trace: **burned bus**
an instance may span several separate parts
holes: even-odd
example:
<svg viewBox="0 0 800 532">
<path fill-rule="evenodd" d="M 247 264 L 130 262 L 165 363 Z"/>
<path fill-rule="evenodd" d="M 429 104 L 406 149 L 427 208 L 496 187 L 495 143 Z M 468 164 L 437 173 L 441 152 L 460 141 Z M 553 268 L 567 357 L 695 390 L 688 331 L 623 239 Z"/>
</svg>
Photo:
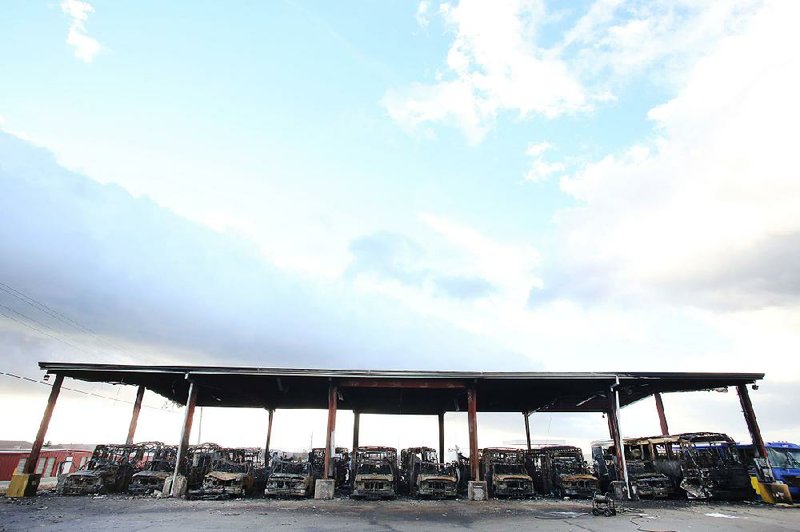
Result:
<svg viewBox="0 0 800 532">
<path fill-rule="evenodd" d="M 681 475 L 680 487 L 686 492 L 688 499 L 741 500 L 753 498 L 755 494 L 753 490 L 746 464 L 742 462 L 733 439 L 722 433 L 688 433 L 677 435 L 677 441 L 671 445 L 672 456 L 678 450 Z M 653 447 L 656 452 L 663 450 Z"/>
<path fill-rule="evenodd" d="M 376 446 L 358 447 L 355 452 L 355 472 L 351 497 L 358 498 L 378 499 L 383 498 L 392 498 L 396 496 L 399 478 L 397 463 L 397 453 L 396 448 Z"/>
<path fill-rule="evenodd" d="M 315 486 L 316 475 L 311 463 L 308 459 L 287 459 L 275 458 L 268 478 L 264 492 L 266 496 L 278 496 L 309 497 L 313 495 Z"/>
<path fill-rule="evenodd" d="M 332 471 L 332 476 L 335 482 L 335 488 L 342 488 L 349 480 L 349 473 L 351 457 L 349 449 L 345 447 L 336 447 L 334 451 L 333 459 L 331 463 Z M 326 451 L 325 448 L 314 448 L 309 453 L 308 459 L 311 464 L 315 478 L 325 478 L 324 465 L 325 455 Z"/>
<path fill-rule="evenodd" d="M 161 491 L 164 485 L 165 480 L 174 473 L 177 454 L 177 447 L 159 442 L 148 442 L 140 445 L 144 454 L 139 465 L 140 471 L 133 474 L 132 479 L 128 488 L 128 492 L 135 495 L 149 495 L 156 491 Z"/>
<path fill-rule="evenodd" d="M 598 479 L 591 471 L 580 448 L 573 446 L 563 446 L 556 445 L 535 448 L 525 452 L 525 462 L 528 473 L 533 479 L 535 492 L 542 494 L 550 494 L 560 498 L 567 497 L 590 498 L 598 491 Z"/>
<path fill-rule="evenodd" d="M 110 444 L 96 446 L 91 458 L 83 468 L 67 476 L 60 489 L 60 493 L 64 495 L 76 495 L 101 494 L 126 491 L 143 455 L 143 447 L 136 445 L 127 445 Z"/>
<path fill-rule="evenodd" d="M 631 497 L 636 499 L 647 498 L 668 498 L 678 495 L 677 483 L 671 477 L 664 473 L 661 469 L 671 469 L 663 464 L 656 464 L 652 461 L 642 457 L 642 453 L 636 443 L 647 438 L 625 440 L 625 454 L 631 493 Z M 609 491 L 612 482 L 624 480 L 618 477 L 616 453 L 614 443 L 610 441 L 592 442 L 592 456 L 601 491 Z"/>
<path fill-rule="evenodd" d="M 216 451 L 216 457 L 212 462 L 210 470 L 204 477 L 201 487 L 194 489 L 188 489 L 187 499 L 224 499 L 248 496 L 254 490 L 254 470 L 258 465 L 256 461 L 257 456 L 248 448 L 223 448 Z"/>
<path fill-rule="evenodd" d="M 221 459 L 221 454 L 222 448 L 217 444 L 210 442 L 189 446 L 186 459 L 181 465 L 181 473 L 186 476 L 188 489 L 197 489 L 201 487 L 206 474 L 210 472 L 217 460 Z"/>
<path fill-rule="evenodd" d="M 437 453 L 432 447 L 416 447 L 401 450 L 400 483 L 403 491 L 414 497 L 421 497 L 442 498 L 453 497 L 457 496 L 458 480 L 458 474 L 454 465 L 450 464 L 443 464 L 438 462 Z"/>
<path fill-rule="evenodd" d="M 721 433 L 701 432 L 674 435 L 624 439 L 624 448 L 632 496 L 641 498 L 683 495 L 690 499 L 739 500 L 752 498 L 753 493 L 746 466 L 741 460 L 732 439 Z M 601 483 L 617 480 L 613 444 L 609 442 L 594 442 L 592 449 L 596 470 L 601 477 Z"/>
<path fill-rule="evenodd" d="M 534 495 L 533 480 L 526 470 L 524 463 L 524 452 L 518 449 L 508 448 L 485 448 L 480 451 L 479 462 L 481 477 L 486 483 L 489 495 L 493 497 L 530 497 Z"/>
</svg>

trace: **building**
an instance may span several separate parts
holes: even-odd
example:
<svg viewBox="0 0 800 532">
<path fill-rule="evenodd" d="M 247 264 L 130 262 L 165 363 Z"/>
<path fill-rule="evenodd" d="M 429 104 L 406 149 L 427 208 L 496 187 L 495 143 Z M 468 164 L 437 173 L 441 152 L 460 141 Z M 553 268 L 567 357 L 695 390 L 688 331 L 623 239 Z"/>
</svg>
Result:
<svg viewBox="0 0 800 532">
<path fill-rule="evenodd" d="M 40 452 L 35 469 L 35 474 L 41 474 L 43 478 L 54 478 L 61 474 L 66 474 L 76 471 L 85 465 L 92 454 L 92 450 L 84 448 L 77 449 L 69 448 L 55 448 L 45 447 Z M 23 471 L 31 449 L 18 449 L 0 449 L 0 481 L 10 481 L 14 472 L 19 473 Z"/>
</svg>

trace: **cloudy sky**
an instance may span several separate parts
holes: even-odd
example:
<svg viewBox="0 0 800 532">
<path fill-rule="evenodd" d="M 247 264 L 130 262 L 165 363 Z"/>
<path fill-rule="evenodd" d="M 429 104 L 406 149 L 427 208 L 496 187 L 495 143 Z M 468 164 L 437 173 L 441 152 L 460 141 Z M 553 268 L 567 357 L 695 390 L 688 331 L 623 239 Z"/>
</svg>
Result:
<svg viewBox="0 0 800 532">
<path fill-rule="evenodd" d="M 0 371 L 39 379 L 37 360 L 220 364 L 307 367 L 497 370 L 690 370 L 767 372 L 767 379 L 753 397 L 766 438 L 800 441 L 800 425 L 792 399 L 800 382 L 800 190 L 795 146 L 800 115 L 800 36 L 795 29 L 800 3 L 755 1 L 435 2 L 104 2 L 19 0 L 0 7 Z M 66 383 L 119 401 L 64 391 L 48 437 L 55 441 L 116 441 L 124 437 L 132 389 Z M 667 395 L 665 402 L 673 431 L 718 430 L 748 439 L 734 392 Z M 0 408 L 9 414 L 0 439 L 32 439 L 48 388 L 0 374 Z M 205 409 L 202 440 L 260 445 L 266 414 L 256 411 L 226 413 Z M 371 418 L 362 424 L 362 443 L 406 445 L 435 442 L 435 420 Z M 598 415 L 535 415 L 533 437 L 580 443 L 607 437 L 606 422 Z M 316 411 L 286 417 L 276 416 L 276 444 L 288 449 L 321 443 L 325 415 Z M 180 412 L 149 394 L 140 425 L 141 439 L 177 440 Z M 481 417 L 480 445 L 505 444 L 523 437 L 520 414 Z M 658 432 L 654 406 L 648 399 L 623 411 L 623 433 L 632 436 Z M 464 420 L 457 413 L 448 418 L 448 446 L 467 444 Z M 342 412 L 339 431 L 347 433 L 351 417 Z"/>
</svg>

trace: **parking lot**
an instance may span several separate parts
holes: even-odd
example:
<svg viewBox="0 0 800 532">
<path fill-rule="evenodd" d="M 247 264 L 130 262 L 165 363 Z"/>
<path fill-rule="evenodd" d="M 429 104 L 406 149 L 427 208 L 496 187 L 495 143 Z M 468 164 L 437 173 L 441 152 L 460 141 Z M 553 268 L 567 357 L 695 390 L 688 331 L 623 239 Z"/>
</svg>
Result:
<svg viewBox="0 0 800 532">
<path fill-rule="evenodd" d="M 149 530 L 272 529 L 278 527 L 283 530 L 449 530 L 466 528 L 480 530 L 588 530 L 592 531 L 623 530 L 654 532 L 700 530 L 800 530 L 800 508 L 738 503 L 703 503 L 680 501 L 639 501 L 626 503 L 615 517 L 593 517 L 589 501 L 553 500 L 493 500 L 486 502 L 469 502 L 462 499 L 445 501 L 420 501 L 402 498 L 390 501 L 357 501 L 341 498 L 327 501 L 254 499 L 221 501 L 193 501 L 121 496 L 87 497 L 64 497 L 52 495 L 41 495 L 36 498 L 4 501 L 0 505 L 0 530 L 108 530 L 112 529 Z"/>
</svg>

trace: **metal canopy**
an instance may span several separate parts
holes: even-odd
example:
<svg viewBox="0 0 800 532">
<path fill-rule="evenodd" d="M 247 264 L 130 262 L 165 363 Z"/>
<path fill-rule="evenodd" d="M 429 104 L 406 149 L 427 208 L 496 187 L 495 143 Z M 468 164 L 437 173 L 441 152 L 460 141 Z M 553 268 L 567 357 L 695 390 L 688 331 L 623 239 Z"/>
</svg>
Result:
<svg viewBox="0 0 800 532">
<path fill-rule="evenodd" d="M 236 407 L 253 407 L 273 409 L 327 409 L 329 385 L 335 383 L 339 394 L 338 408 L 366 413 L 430 415 L 448 411 L 467 411 L 467 387 L 475 386 L 478 412 L 604 412 L 608 407 L 607 391 L 620 378 L 620 405 L 625 406 L 656 393 L 707 390 L 754 383 L 764 377 L 764 373 L 668 373 L 638 372 L 603 373 L 580 372 L 564 373 L 529 372 L 379 371 L 199 366 L 151 366 L 40 362 L 39 367 L 49 373 L 84 381 L 142 386 L 166 398 L 182 404 L 187 400 L 190 380 L 198 385 L 197 406 Z"/>
</svg>

